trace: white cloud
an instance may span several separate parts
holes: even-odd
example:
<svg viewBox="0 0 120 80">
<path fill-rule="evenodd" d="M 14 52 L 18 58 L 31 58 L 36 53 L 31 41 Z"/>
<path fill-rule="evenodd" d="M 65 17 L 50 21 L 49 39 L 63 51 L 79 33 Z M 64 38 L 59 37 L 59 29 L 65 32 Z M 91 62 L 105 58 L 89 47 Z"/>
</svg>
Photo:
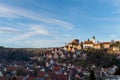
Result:
<svg viewBox="0 0 120 80">
<path fill-rule="evenodd" d="M 116 38 L 117 36 L 113 34 L 111 34 L 110 37 L 112 38 Z"/>
<path fill-rule="evenodd" d="M 8 40 L 8 43 L 17 41 L 26 39 L 32 36 L 37 35 L 42 35 L 46 36 L 51 35 L 51 33 L 44 29 L 39 25 L 32 25 L 32 27 L 31 25 L 29 29 L 32 31 L 27 32 L 12 38 Z"/>
<path fill-rule="evenodd" d="M 25 44 L 28 44 L 29 46 L 36 47 L 43 47 L 41 48 L 46 47 L 55 47 L 60 46 L 58 47 L 63 46 L 64 46 L 65 42 L 61 40 L 57 40 L 53 39 L 55 40 L 38 40 L 30 41 L 32 40 L 28 41 L 25 41 Z"/>
<path fill-rule="evenodd" d="M 19 33 L 20 31 L 18 29 L 9 27 L 0 27 L 0 33 Z"/>
<path fill-rule="evenodd" d="M 74 25 L 68 22 L 56 19 L 52 18 L 47 18 L 43 17 L 40 15 L 31 11 L 30 11 L 23 9 L 19 8 L 15 8 L 8 6 L 4 5 L 0 5 L 0 17 L 11 18 L 18 18 L 25 17 L 33 20 L 40 21 L 40 22 L 52 24 L 60 26 L 67 29 L 71 29 L 75 26 Z"/>
<path fill-rule="evenodd" d="M 51 33 L 44 29 L 42 28 L 46 26 L 42 25 L 31 25 L 30 30 L 31 30 L 36 34 L 47 35 L 51 35 Z"/>
<path fill-rule="evenodd" d="M 38 40 L 34 41 L 26 41 L 26 43 L 32 43 L 39 44 L 43 43 L 46 44 L 51 43 L 49 44 L 60 43 L 65 43 L 61 40 Z"/>
</svg>

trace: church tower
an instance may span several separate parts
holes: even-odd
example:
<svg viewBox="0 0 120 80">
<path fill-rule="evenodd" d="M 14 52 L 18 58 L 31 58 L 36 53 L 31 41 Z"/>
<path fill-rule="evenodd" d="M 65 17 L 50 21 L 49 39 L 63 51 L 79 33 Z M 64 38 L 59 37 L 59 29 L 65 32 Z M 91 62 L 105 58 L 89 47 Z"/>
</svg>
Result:
<svg viewBox="0 0 120 80">
<path fill-rule="evenodd" d="M 95 44 L 96 42 L 95 36 L 93 36 L 91 41 Z"/>
</svg>

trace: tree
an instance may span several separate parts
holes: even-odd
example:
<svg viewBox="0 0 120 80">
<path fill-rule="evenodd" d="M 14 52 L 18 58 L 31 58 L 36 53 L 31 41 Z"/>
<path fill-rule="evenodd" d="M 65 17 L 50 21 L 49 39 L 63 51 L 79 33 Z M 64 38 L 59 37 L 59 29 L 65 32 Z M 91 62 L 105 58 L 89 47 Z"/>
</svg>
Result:
<svg viewBox="0 0 120 80">
<path fill-rule="evenodd" d="M 116 41 L 111 41 L 111 47 L 115 46 L 113 47 L 119 47 L 120 49 L 120 42 L 118 41 L 114 42 Z"/>
<path fill-rule="evenodd" d="M 101 43 L 100 44 L 100 48 L 103 49 L 104 49 L 104 45 Z"/>
<path fill-rule="evenodd" d="M 90 70 L 90 73 L 89 80 L 96 80 L 94 72 L 94 70 Z"/>
<path fill-rule="evenodd" d="M 83 51 L 83 42 L 81 42 L 81 48 Z"/>
</svg>

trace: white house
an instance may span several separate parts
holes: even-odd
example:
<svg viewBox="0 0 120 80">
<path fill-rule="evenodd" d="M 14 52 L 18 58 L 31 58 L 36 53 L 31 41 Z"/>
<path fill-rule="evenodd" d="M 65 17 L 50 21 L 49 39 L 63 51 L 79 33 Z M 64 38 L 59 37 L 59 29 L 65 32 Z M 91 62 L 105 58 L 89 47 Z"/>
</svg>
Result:
<svg viewBox="0 0 120 80">
<path fill-rule="evenodd" d="M 91 41 L 84 41 L 83 46 L 83 48 L 90 48 L 88 47 L 93 48 L 94 47 L 94 43 Z"/>
</svg>

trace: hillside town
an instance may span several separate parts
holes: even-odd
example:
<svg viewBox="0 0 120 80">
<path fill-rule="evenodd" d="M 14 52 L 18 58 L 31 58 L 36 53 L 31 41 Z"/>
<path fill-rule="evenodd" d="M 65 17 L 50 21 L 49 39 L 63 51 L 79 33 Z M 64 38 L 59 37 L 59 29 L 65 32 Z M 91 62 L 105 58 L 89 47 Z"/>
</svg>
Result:
<svg viewBox="0 0 120 80">
<path fill-rule="evenodd" d="M 67 45 L 61 47 L 42 49 L 17 49 L 9 48 L 7 49 L 3 47 L 1 47 L 0 51 L 0 55 L 5 58 L 3 60 L 1 57 L 0 64 L 0 80 L 107 80 L 105 79 L 111 80 L 116 79 L 114 80 L 119 80 L 120 78 L 120 57 L 119 52 L 118 54 L 120 48 L 118 44 L 118 40 L 117 42 L 97 42 L 97 44 L 94 36 L 91 41 L 88 38 L 88 40 L 80 43 L 78 39 L 75 39 Z M 110 52 L 114 52 L 114 54 L 108 53 Z M 10 52 L 12 53 L 7 53 Z M 115 53 L 116 51 L 116 55 Z"/>
</svg>

